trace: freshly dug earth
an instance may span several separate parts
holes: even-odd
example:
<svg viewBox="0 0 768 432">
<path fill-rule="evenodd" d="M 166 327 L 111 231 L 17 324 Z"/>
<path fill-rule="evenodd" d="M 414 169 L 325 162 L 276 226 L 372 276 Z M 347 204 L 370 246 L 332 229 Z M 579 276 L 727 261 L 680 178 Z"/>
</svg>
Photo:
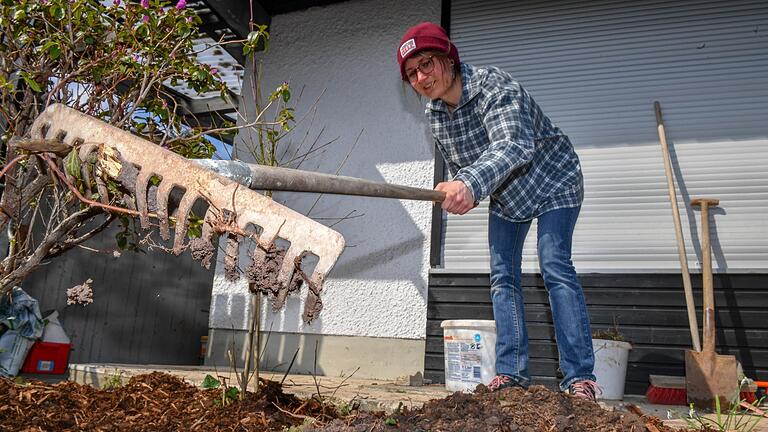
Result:
<svg viewBox="0 0 768 432">
<path fill-rule="evenodd" d="M 542 386 L 531 386 L 527 391 L 519 388 L 510 388 L 491 393 L 483 386 L 479 386 L 474 394 L 454 393 L 446 398 L 430 401 L 420 409 L 389 416 L 374 415 L 361 413 L 357 416 L 337 419 L 322 427 L 305 429 L 309 431 L 351 431 L 358 432 L 379 431 L 440 432 L 444 431 L 481 432 L 579 432 L 585 431 L 608 432 L 668 432 L 676 430 L 665 426 L 658 418 L 645 416 L 636 408 L 637 415 L 629 412 L 608 412 L 595 403 L 554 392 Z"/>
<path fill-rule="evenodd" d="M 63 382 L 52 385 L 36 382 L 19 385 L 5 379 L 0 379 L 0 431 L 206 431 L 281 431 L 293 425 L 302 423 L 303 419 L 289 414 L 299 410 L 307 416 L 323 418 L 322 409 L 317 401 L 303 401 L 283 393 L 276 382 L 268 382 L 263 387 L 258 398 L 249 393 L 245 401 L 232 401 L 223 395 L 222 389 L 203 389 L 195 387 L 172 375 L 155 372 L 134 377 L 125 385 L 108 390 L 101 390 L 71 382 Z"/>
<path fill-rule="evenodd" d="M 422 409 L 410 410 L 405 409 L 396 414 L 350 412 L 346 408 L 343 416 L 328 403 L 315 399 L 301 400 L 283 393 L 278 383 L 265 382 L 258 396 L 250 393 L 244 401 L 226 399 L 221 389 L 199 389 L 171 375 L 157 372 L 134 377 L 125 385 L 104 391 L 71 382 L 48 384 L 37 382 L 18 384 L 5 379 L 0 380 L 0 431 L 289 431 L 444 431 L 481 432 L 504 431 L 564 431 L 669 432 L 674 430 L 665 426 L 656 418 L 646 418 L 627 412 L 608 412 L 593 403 L 558 394 L 540 386 L 534 386 L 528 391 L 510 388 L 491 394 L 482 387 L 474 394 L 456 394 L 427 403 Z"/>
</svg>

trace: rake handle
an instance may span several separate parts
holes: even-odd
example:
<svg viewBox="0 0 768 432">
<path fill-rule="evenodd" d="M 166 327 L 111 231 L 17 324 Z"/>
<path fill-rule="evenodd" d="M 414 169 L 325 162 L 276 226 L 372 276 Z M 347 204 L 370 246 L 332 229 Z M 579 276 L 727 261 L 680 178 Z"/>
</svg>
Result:
<svg viewBox="0 0 768 432">
<path fill-rule="evenodd" d="M 371 181 L 357 178 L 319 173 L 294 169 L 253 164 L 248 164 L 238 161 L 202 160 L 194 160 L 205 167 L 247 186 L 251 189 L 260 190 L 307 192 L 415 200 L 442 202 L 445 198 L 445 192 L 433 190 Z"/>
</svg>

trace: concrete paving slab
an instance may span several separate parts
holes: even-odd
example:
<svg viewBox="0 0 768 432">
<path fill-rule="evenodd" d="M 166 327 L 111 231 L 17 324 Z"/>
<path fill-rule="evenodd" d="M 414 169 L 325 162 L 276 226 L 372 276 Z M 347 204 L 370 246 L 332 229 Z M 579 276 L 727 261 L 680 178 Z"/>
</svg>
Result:
<svg viewBox="0 0 768 432">
<path fill-rule="evenodd" d="M 644 396 L 626 395 L 622 401 L 600 401 L 601 405 L 609 407 L 623 408 L 624 405 L 632 404 L 640 408 L 643 413 L 657 417 L 663 420 L 665 425 L 678 428 L 691 427 L 702 424 L 695 422 L 691 423 L 685 420 L 688 416 L 689 408 L 684 406 L 651 404 L 647 403 Z M 726 430 L 738 431 L 747 430 L 751 432 L 768 432 L 768 418 L 762 418 L 756 415 L 734 414 L 730 421 L 731 427 Z M 717 415 L 710 413 L 698 413 L 703 417 L 708 419 L 708 425 L 713 426 L 715 430 L 722 430 L 714 426 L 717 419 Z M 739 429 L 732 427 L 736 423 L 754 425 L 753 429 Z M 725 422 L 728 416 L 722 413 L 720 421 L 721 424 Z M 768 411 L 764 403 L 759 409 Z"/>
<path fill-rule="evenodd" d="M 343 377 L 300 375 L 262 371 L 260 377 L 275 381 L 283 381 L 284 391 L 302 398 L 308 398 L 318 395 L 340 404 L 356 404 L 363 410 L 380 410 L 392 412 L 401 407 L 417 408 L 432 399 L 445 397 L 450 394 L 443 386 L 433 385 L 414 387 L 392 381 L 382 380 L 360 379 L 353 377 Z M 125 382 L 133 376 L 158 371 L 169 373 L 182 378 L 194 385 L 200 385 L 207 375 L 226 380 L 228 385 L 237 385 L 237 375 L 230 370 L 216 369 L 206 366 L 127 365 L 123 364 L 70 364 L 69 380 L 102 388 L 106 383 L 119 378 Z M 255 390 L 251 384 L 248 389 Z"/>
<path fill-rule="evenodd" d="M 403 382 L 342 377 L 299 375 L 262 371 L 261 377 L 276 381 L 284 380 L 284 391 L 302 398 L 307 398 L 319 395 L 340 404 L 358 404 L 361 410 L 380 410 L 391 412 L 401 407 L 420 408 L 426 401 L 445 397 L 451 394 L 441 385 L 410 386 Z M 132 365 L 124 364 L 70 364 L 69 375 L 58 379 L 66 379 L 100 388 L 107 383 L 119 379 L 124 382 L 136 375 L 159 371 L 179 376 L 194 385 L 200 385 L 208 374 L 220 379 L 224 378 L 229 385 L 237 385 L 236 375 L 232 371 L 204 366 Z M 688 413 L 688 408 L 684 406 L 676 406 L 647 404 L 643 396 L 626 395 L 623 401 L 601 400 L 600 405 L 606 409 L 624 409 L 625 405 L 631 404 L 637 406 L 643 413 L 655 416 L 663 420 L 666 425 L 680 428 L 690 426 L 684 419 Z M 760 418 L 752 432 L 768 432 L 768 418 Z M 741 417 L 742 423 L 749 419 L 752 423 L 757 417 L 750 416 L 750 418 Z M 715 414 L 705 414 L 706 418 L 715 419 Z M 762 410 L 768 410 L 764 405 Z M 49 377 L 49 381 L 56 378 Z"/>
</svg>

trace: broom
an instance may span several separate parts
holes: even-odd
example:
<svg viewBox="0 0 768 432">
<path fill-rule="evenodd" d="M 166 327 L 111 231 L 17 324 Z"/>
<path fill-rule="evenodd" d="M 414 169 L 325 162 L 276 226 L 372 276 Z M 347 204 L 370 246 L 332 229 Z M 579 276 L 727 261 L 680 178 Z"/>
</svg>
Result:
<svg viewBox="0 0 768 432">
<path fill-rule="evenodd" d="M 646 399 L 650 404 L 673 405 L 688 405 L 685 378 L 676 376 L 649 375 L 650 385 L 646 393 Z M 756 382 L 749 380 L 741 386 L 739 395 L 740 401 L 745 401 L 750 404 L 754 403 L 756 399 L 755 393 L 757 389 Z M 758 382 L 767 386 L 768 382 Z"/>
</svg>

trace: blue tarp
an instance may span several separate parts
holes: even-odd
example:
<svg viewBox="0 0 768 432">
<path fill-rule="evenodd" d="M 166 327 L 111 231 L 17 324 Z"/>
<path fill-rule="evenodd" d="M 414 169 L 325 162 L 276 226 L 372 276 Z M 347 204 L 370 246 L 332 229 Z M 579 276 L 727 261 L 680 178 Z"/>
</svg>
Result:
<svg viewBox="0 0 768 432">
<path fill-rule="evenodd" d="M 15 376 L 21 367 L 28 352 L 35 340 L 42 335 L 44 324 L 38 305 L 38 301 L 31 297 L 19 287 L 14 287 L 9 296 L 5 295 L 0 298 L 0 376 Z"/>
</svg>

